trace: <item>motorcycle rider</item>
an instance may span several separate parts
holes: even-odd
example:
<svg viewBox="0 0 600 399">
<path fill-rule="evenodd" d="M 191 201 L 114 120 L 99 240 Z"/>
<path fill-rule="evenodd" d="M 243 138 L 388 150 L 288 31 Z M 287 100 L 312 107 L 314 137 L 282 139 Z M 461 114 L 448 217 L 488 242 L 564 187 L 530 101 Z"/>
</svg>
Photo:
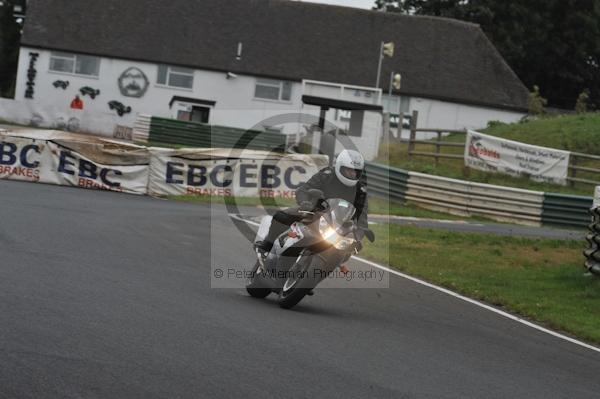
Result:
<svg viewBox="0 0 600 399">
<path fill-rule="evenodd" d="M 367 216 L 368 206 L 366 185 L 362 179 L 364 168 L 364 158 L 358 151 L 350 150 L 343 150 L 336 158 L 333 166 L 324 168 L 299 187 L 296 192 L 296 201 L 300 207 L 277 211 L 274 215 L 268 233 L 264 239 L 256 243 L 256 248 L 264 253 L 269 253 L 276 238 L 285 231 L 295 222 L 299 221 L 304 217 L 297 210 L 312 211 L 316 205 L 309 195 L 309 190 L 314 189 L 321 190 L 324 195 L 323 199 L 338 198 L 344 199 L 353 204 L 356 210 L 354 217 L 360 229 L 368 229 Z"/>
</svg>

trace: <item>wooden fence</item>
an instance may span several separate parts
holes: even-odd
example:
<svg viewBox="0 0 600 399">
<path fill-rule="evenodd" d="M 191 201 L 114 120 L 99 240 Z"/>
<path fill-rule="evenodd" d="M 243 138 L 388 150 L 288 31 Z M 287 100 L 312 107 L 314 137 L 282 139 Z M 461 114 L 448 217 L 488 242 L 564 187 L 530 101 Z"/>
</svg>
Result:
<svg viewBox="0 0 600 399">
<path fill-rule="evenodd" d="M 416 123 L 418 116 L 418 111 L 413 111 L 410 128 L 410 136 L 408 142 L 408 152 L 409 158 L 415 156 L 434 157 L 436 167 L 441 159 L 449 159 L 464 160 L 464 151 L 459 154 L 455 153 L 446 153 L 442 152 L 443 147 L 452 148 L 464 148 L 466 139 L 467 130 L 457 130 L 437 128 L 417 128 Z M 600 156 L 575 152 L 571 152 L 568 169 L 569 173 L 567 180 L 571 186 L 577 183 L 587 184 L 596 186 L 600 184 Z M 449 141 L 443 139 L 445 134 L 458 134 L 466 136 L 464 141 L 458 142 Z M 435 139 L 426 140 L 417 138 L 418 132 L 428 133 L 432 133 L 436 135 Z M 416 144 L 428 145 L 434 147 L 433 151 L 416 150 Z M 585 177 L 580 177 L 583 172 Z"/>
</svg>

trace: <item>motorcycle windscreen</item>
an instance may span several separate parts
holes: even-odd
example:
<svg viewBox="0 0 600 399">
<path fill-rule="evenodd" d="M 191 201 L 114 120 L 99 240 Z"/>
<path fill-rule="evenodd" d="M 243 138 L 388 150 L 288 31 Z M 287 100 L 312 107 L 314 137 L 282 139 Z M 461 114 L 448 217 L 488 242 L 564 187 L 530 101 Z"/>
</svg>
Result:
<svg viewBox="0 0 600 399">
<path fill-rule="evenodd" d="M 337 198 L 338 199 L 331 199 L 327 200 L 329 207 L 330 211 L 329 213 L 331 218 L 330 222 L 336 226 L 340 226 L 351 219 L 356 211 L 356 210 L 353 204 L 346 200 Z"/>
</svg>

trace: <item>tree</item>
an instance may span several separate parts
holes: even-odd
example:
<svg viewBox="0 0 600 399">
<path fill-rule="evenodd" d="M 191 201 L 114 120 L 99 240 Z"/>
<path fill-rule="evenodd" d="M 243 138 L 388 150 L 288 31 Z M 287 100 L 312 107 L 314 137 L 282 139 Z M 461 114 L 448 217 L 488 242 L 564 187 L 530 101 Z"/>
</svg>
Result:
<svg viewBox="0 0 600 399">
<path fill-rule="evenodd" d="M 529 114 L 534 115 L 540 115 L 545 112 L 544 108 L 547 104 L 547 100 L 541 96 L 540 90 L 538 86 L 534 85 L 533 90 L 529 95 L 528 100 L 528 104 Z"/>
<path fill-rule="evenodd" d="M 25 8 L 25 0 L 0 0 L 0 97 L 13 97 L 16 77 L 21 31 L 22 27 L 15 17 L 13 12 L 15 5 Z"/>
<path fill-rule="evenodd" d="M 584 91 L 580 93 L 577 99 L 575 106 L 575 112 L 578 114 L 586 113 L 588 111 L 589 91 L 590 90 L 585 89 Z"/>
<path fill-rule="evenodd" d="M 457 0 L 376 0 L 375 9 L 385 9 L 389 12 L 397 12 L 448 17 L 476 23 L 480 26 L 527 87 L 532 88 L 537 84 L 544 90 L 551 106 L 572 109 L 579 94 L 585 87 L 589 88 L 591 103 L 600 103 L 600 0 Z"/>
</svg>

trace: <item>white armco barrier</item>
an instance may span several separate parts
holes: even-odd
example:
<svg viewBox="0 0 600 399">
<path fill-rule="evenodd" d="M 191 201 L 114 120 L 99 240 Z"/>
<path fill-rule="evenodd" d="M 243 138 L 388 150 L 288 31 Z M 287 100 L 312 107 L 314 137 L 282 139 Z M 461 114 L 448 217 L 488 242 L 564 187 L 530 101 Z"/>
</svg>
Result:
<svg viewBox="0 0 600 399">
<path fill-rule="evenodd" d="M 597 208 L 600 207 L 600 186 L 596 186 L 595 191 L 594 197 L 593 208 Z"/>
<path fill-rule="evenodd" d="M 297 187 L 322 168 L 328 165 L 328 157 L 321 155 L 282 154 L 250 150 L 208 149 L 178 149 L 148 148 L 114 140 L 58 131 L 47 131 L 30 129 L 16 132 L 0 132 L 0 179 L 18 180 L 114 191 L 135 194 L 166 195 L 251 196 L 293 198 Z"/>
</svg>

